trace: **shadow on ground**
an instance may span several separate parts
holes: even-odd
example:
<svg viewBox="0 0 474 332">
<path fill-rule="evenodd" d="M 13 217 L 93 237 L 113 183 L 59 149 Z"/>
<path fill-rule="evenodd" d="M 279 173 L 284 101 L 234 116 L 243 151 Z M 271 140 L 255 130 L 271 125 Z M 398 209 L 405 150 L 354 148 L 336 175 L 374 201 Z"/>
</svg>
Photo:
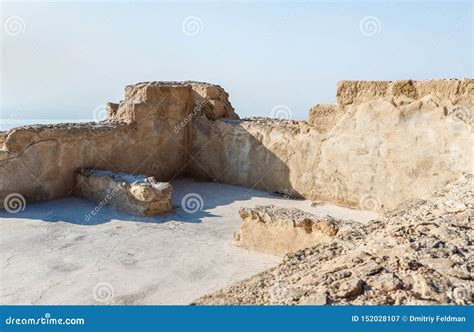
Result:
<svg viewBox="0 0 474 332">
<path fill-rule="evenodd" d="M 248 188 L 216 183 L 201 182 L 188 179 L 178 179 L 172 183 L 174 189 L 173 198 L 174 209 L 169 213 L 163 215 L 147 217 L 136 216 L 105 207 L 100 208 L 94 203 L 82 198 L 74 197 L 38 202 L 28 203 L 25 209 L 18 213 L 9 213 L 4 210 L 0 210 L 0 218 L 29 219 L 39 221 L 57 222 L 61 221 L 74 224 L 91 226 L 106 223 L 114 219 L 133 222 L 162 223 L 171 221 L 189 223 L 200 223 L 203 218 L 207 217 L 216 218 L 222 216 L 207 212 L 216 207 L 230 204 L 237 201 L 247 201 L 254 197 L 262 197 L 275 198 L 274 194 L 266 193 Z M 196 198 L 191 206 L 185 207 L 185 197 L 191 193 Z"/>
</svg>

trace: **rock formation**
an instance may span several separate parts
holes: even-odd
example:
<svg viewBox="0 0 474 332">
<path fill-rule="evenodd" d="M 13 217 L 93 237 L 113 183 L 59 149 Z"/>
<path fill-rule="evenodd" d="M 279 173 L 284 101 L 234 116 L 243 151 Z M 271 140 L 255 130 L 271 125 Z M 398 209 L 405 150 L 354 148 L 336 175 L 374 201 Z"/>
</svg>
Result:
<svg viewBox="0 0 474 332">
<path fill-rule="evenodd" d="M 331 218 L 317 219 L 294 210 L 289 211 L 268 207 L 240 210 L 244 222 L 235 242 L 244 247 L 280 254 L 310 246 L 286 255 L 281 265 L 231 287 L 197 300 L 201 304 L 430 304 L 440 303 L 472 304 L 473 275 L 472 176 L 468 174 L 438 195 L 430 196 L 451 182 L 473 171 L 472 111 L 474 104 L 474 79 L 454 80 L 375 82 L 361 81 L 343 81 L 338 84 L 335 104 L 313 106 L 307 121 L 280 120 L 263 118 L 238 119 L 226 92 L 220 86 L 196 82 L 146 82 L 125 87 L 125 100 L 107 105 L 108 120 L 96 123 L 23 126 L 0 133 L 0 201 L 8 207 L 7 198 L 16 193 L 31 201 L 64 197 L 76 193 L 91 198 L 100 204 L 107 196 L 106 188 L 120 188 L 118 201 L 109 204 L 123 205 L 129 211 L 146 215 L 164 212 L 170 207 L 171 187 L 155 187 L 141 178 L 137 181 L 123 181 L 82 170 L 76 176 L 88 183 L 88 187 L 75 180 L 75 172 L 83 168 L 105 169 L 113 172 L 146 175 L 164 183 L 183 175 L 225 183 L 235 184 L 322 202 L 387 212 L 385 218 L 363 225 L 349 221 L 339 221 Z"/>
<path fill-rule="evenodd" d="M 318 243 L 326 243 L 331 242 L 338 231 L 339 225 L 342 221 L 337 220 L 329 216 L 320 218 L 295 208 L 287 209 L 274 206 L 258 206 L 254 208 L 241 208 L 239 212 L 242 222 L 240 229 L 236 232 L 234 238 L 235 244 L 243 248 L 256 250 L 276 255 L 281 255 L 301 249 L 313 246 Z"/>
<path fill-rule="evenodd" d="M 196 304 L 404 304 L 474 304 L 474 267 L 473 176 L 469 175 L 450 185 L 428 200 L 411 200 L 390 211 L 383 219 L 371 221 L 366 225 L 348 222 L 341 225 L 333 241 L 287 254 L 279 266 L 230 287 L 196 300 Z"/>
<path fill-rule="evenodd" d="M 293 196 L 365 209 L 386 210 L 410 198 L 424 198 L 464 173 L 472 171 L 472 110 L 474 103 L 474 79 L 455 80 L 374 82 L 344 81 L 338 84 L 336 104 L 318 105 L 311 109 L 308 121 L 296 121 L 255 118 L 240 120 L 230 104 L 227 93 L 219 86 L 196 82 L 149 82 L 126 86 L 124 101 L 108 104 L 109 120 L 96 123 L 24 126 L 12 129 L 0 135 L 0 179 L 0 202 L 11 193 L 19 193 L 29 201 L 64 197 L 74 192 L 74 172 L 81 167 L 90 167 L 134 174 L 144 174 L 165 182 L 182 175 L 283 193 L 288 191 Z"/>
<path fill-rule="evenodd" d="M 88 168 L 84 168 L 76 171 L 76 181 L 74 193 L 79 196 L 84 197 L 98 204 L 99 207 L 105 206 L 120 210 L 134 215 L 149 216 L 162 214 L 171 211 L 172 207 L 172 187 L 169 183 L 157 182 L 154 178 L 141 175 L 132 175 Z"/>
</svg>

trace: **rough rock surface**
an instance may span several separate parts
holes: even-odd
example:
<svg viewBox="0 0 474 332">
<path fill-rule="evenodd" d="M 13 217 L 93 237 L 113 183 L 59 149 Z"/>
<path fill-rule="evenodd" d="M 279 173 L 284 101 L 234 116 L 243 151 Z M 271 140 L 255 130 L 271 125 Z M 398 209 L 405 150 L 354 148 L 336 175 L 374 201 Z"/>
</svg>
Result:
<svg viewBox="0 0 474 332">
<path fill-rule="evenodd" d="M 79 196 L 84 197 L 97 203 L 99 208 L 106 206 L 132 214 L 136 215 L 147 216 L 157 215 L 169 212 L 172 208 L 172 186 L 168 183 L 158 182 L 152 177 L 146 177 L 142 175 L 133 175 L 88 168 L 84 168 L 76 171 L 76 180 L 75 193 Z"/>
<path fill-rule="evenodd" d="M 0 209 L 4 206 L 5 197 L 12 193 L 19 193 L 28 201 L 43 200 L 64 197 L 73 193 L 75 184 L 74 172 L 81 167 L 93 167 L 134 174 L 144 174 L 155 177 L 158 181 L 168 181 L 184 173 L 184 165 L 189 162 L 190 156 L 188 150 L 190 132 L 189 119 L 202 112 L 210 119 L 216 119 L 222 116 L 238 118 L 227 98 L 227 94 L 220 86 L 197 82 L 146 82 L 125 87 L 125 99 L 117 103 L 109 103 L 104 108 L 108 114 L 108 119 L 100 122 L 80 123 L 67 123 L 52 125 L 36 125 L 17 127 L 0 134 Z"/>
<path fill-rule="evenodd" d="M 283 255 L 303 248 L 310 247 L 318 243 L 329 243 L 338 232 L 340 221 L 328 216 L 320 218 L 296 208 L 287 209 L 271 205 L 269 206 L 257 206 L 254 208 L 240 208 L 239 213 L 242 222 L 240 228 L 234 235 L 235 245 L 248 249 L 256 250 L 275 255 Z"/>
<path fill-rule="evenodd" d="M 390 212 L 382 219 L 372 221 L 365 225 L 355 223 L 340 228 L 332 243 L 318 245 L 286 255 L 279 266 L 222 290 L 196 300 L 197 304 L 417 304 L 473 304 L 474 272 L 473 175 L 468 175 L 449 185 L 429 199 L 408 201 Z"/>
<path fill-rule="evenodd" d="M 474 80 L 440 80 L 436 81 L 395 81 L 391 82 L 343 81 L 338 86 L 337 103 L 328 105 L 317 105 L 311 109 L 309 121 L 298 121 L 257 118 L 238 120 L 221 119 L 211 123 L 203 117 L 194 118 L 191 143 L 193 159 L 188 168 L 188 173 L 210 180 L 253 187 L 272 192 L 288 192 L 297 197 L 301 196 L 316 202 L 330 202 L 360 209 L 386 211 L 409 199 L 426 198 L 434 191 L 438 190 L 465 172 L 472 172 L 473 156 L 471 148 L 473 141 Z"/>
<path fill-rule="evenodd" d="M 287 194 L 294 196 L 368 210 L 388 210 L 408 199 L 428 197 L 432 191 L 438 190 L 464 173 L 472 171 L 474 79 L 458 80 L 412 81 L 343 81 L 338 84 L 336 104 L 313 106 L 308 122 L 257 118 L 239 120 L 224 90 L 218 85 L 196 82 L 145 82 L 125 87 L 125 100 L 107 105 L 108 119 L 99 123 L 23 126 L 0 134 L 0 202 L 12 193 L 21 194 L 28 201 L 58 198 L 71 194 L 74 188 L 74 171 L 81 167 L 93 167 L 134 174 L 145 174 L 166 182 L 182 175 Z"/>
</svg>

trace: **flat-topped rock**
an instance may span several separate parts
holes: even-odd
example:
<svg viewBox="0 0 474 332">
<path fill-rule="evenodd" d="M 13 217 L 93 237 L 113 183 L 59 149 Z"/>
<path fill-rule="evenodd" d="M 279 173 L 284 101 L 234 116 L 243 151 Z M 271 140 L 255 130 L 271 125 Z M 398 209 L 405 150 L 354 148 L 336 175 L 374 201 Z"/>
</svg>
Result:
<svg viewBox="0 0 474 332">
<path fill-rule="evenodd" d="M 234 234 L 235 245 L 245 248 L 264 252 L 276 255 L 281 255 L 301 249 L 313 246 L 319 243 L 329 243 L 339 230 L 339 221 L 329 216 L 321 218 L 314 215 L 295 208 L 282 208 L 271 205 L 269 206 L 257 206 L 254 208 L 241 208 L 239 212 L 242 222 L 240 229 Z"/>
<path fill-rule="evenodd" d="M 143 175 L 134 175 L 123 173 L 90 168 L 82 168 L 75 172 L 76 187 L 75 193 L 92 201 L 98 203 L 99 208 L 105 206 L 126 212 L 134 215 L 147 216 L 157 215 L 169 212 L 172 208 L 172 187 L 169 183 L 163 182 L 158 182 L 152 177 L 147 177 Z"/>
</svg>

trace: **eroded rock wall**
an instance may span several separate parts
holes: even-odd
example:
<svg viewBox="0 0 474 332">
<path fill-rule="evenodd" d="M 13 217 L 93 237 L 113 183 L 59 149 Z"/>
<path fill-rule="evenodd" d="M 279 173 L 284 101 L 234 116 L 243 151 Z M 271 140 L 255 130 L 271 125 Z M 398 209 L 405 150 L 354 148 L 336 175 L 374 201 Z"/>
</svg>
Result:
<svg viewBox="0 0 474 332">
<path fill-rule="evenodd" d="M 211 123 L 204 117 L 196 117 L 193 122 L 191 150 L 194 158 L 189 167 L 189 172 L 208 179 L 297 196 L 359 208 L 373 210 L 392 208 L 407 199 L 425 197 L 462 174 L 473 172 L 472 133 L 472 111 L 474 103 L 474 80 L 451 80 L 418 82 L 408 81 L 382 82 L 341 82 L 338 87 L 338 103 L 330 105 L 317 105 L 310 110 L 309 121 L 283 121 L 255 118 L 240 120 L 221 119 Z"/>
<path fill-rule="evenodd" d="M 0 200 L 10 193 L 21 193 L 28 201 L 61 197 L 73 192 L 74 171 L 84 166 L 136 174 L 141 173 L 165 182 L 184 174 L 190 176 L 261 189 L 282 194 L 366 209 L 379 210 L 393 207 L 407 199 L 424 197 L 460 175 L 473 170 L 472 149 L 472 111 L 474 103 L 474 80 L 439 80 L 435 81 L 404 81 L 384 82 L 344 81 L 338 84 L 336 104 L 317 105 L 311 109 L 308 121 L 286 121 L 258 118 L 240 120 L 229 101 L 227 92 L 217 85 L 195 82 L 154 82 L 140 83 L 126 87 L 124 101 L 108 104 L 109 120 L 99 123 L 30 126 L 15 128 L 0 135 Z"/>
<path fill-rule="evenodd" d="M 12 193 L 19 193 L 29 201 L 49 199 L 67 196 L 74 191 L 74 172 L 81 167 L 101 168 L 114 171 L 153 176 L 160 181 L 167 181 L 181 174 L 183 167 L 189 160 L 189 155 L 186 150 L 189 143 L 189 127 L 185 125 L 198 103 L 209 117 L 216 119 L 223 115 L 236 117 L 223 89 L 218 86 L 196 82 L 148 82 L 125 87 L 125 99 L 118 104 L 108 103 L 109 120 L 97 123 L 92 123 L 26 126 L 15 128 L 0 135 L 2 146 L 0 150 L 0 201 L 4 202 L 6 196 Z M 209 96 L 209 102 L 202 101 Z"/>
</svg>

